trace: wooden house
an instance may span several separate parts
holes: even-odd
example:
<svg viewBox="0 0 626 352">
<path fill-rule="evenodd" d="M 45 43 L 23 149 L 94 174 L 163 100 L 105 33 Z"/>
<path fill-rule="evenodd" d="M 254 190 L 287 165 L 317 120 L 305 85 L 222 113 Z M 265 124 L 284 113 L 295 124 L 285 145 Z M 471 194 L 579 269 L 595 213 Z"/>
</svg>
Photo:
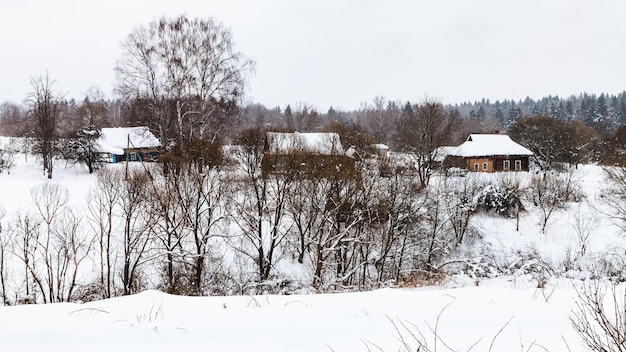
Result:
<svg viewBox="0 0 626 352">
<path fill-rule="evenodd" d="M 123 161 L 154 161 L 157 159 L 161 145 L 159 141 L 150 131 L 146 126 L 139 126 L 141 127 L 119 128 L 102 128 L 100 137 L 97 142 L 99 146 L 98 150 L 101 160 L 106 162 L 115 163 Z"/>
<path fill-rule="evenodd" d="M 381 157 L 387 157 L 390 149 L 387 145 L 379 143 L 380 144 L 374 144 L 370 145 L 375 155 Z"/>
<path fill-rule="evenodd" d="M 282 174 L 308 178 L 322 178 L 333 177 L 348 178 L 353 176 L 355 169 L 355 160 L 344 152 L 338 133 L 289 133 L 267 132 L 264 147 L 263 166 L 263 174 L 267 176 L 271 174 Z"/>
<path fill-rule="evenodd" d="M 501 134 L 471 134 L 466 141 L 457 147 L 442 147 L 446 154 L 443 160 L 444 167 L 466 169 L 473 172 L 485 172 L 490 173 L 508 171 L 528 171 L 530 164 L 530 157 L 534 154 L 530 150 L 512 140 L 509 136 Z"/>
</svg>

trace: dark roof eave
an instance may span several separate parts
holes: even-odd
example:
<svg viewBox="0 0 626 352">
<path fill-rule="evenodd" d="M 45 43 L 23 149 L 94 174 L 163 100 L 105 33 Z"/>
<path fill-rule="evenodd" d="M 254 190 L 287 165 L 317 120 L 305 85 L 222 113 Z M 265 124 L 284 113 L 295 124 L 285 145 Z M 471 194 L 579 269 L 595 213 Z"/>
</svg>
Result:
<svg viewBox="0 0 626 352">
<path fill-rule="evenodd" d="M 476 155 L 468 156 L 450 155 L 453 156 L 464 158 L 487 158 L 506 157 L 510 158 L 515 157 L 529 157 L 533 155 L 534 154 L 500 154 L 496 155 Z"/>
</svg>

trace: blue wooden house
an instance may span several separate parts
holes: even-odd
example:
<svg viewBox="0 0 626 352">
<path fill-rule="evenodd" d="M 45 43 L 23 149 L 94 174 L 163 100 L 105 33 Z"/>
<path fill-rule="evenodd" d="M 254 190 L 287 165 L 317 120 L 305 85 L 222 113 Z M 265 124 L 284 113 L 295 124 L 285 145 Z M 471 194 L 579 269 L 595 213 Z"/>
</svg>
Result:
<svg viewBox="0 0 626 352">
<path fill-rule="evenodd" d="M 100 160 L 106 162 L 115 163 L 125 161 L 156 161 L 161 145 L 159 141 L 150 131 L 148 127 L 142 126 L 137 127 L 119 128 L 102 128 L 100 137 L 98 140 Z"/>
</svg>

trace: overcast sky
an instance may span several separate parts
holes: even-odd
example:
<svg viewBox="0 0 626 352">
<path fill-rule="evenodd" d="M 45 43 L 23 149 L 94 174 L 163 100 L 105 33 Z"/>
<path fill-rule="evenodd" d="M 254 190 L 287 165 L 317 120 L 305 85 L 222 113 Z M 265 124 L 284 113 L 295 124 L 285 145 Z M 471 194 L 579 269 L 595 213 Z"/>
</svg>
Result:
<svg viewBox="0 0 626 352">
<path fill-rule="evenodd" d="M 381 95 L 387 99 L 417 102 L 427 97 L 451 104 L 486 98 L 492 100 L 539 98 L 549 95 L 567 96 L 583 92 L 616 94 L 626 89 L 626 0 L 526 0 L 522 1 L 484 0 L 213 0 L 0 0 L 0 101 L 22 102 L 31 90 L 30 78 L 47 73 L 56 81 L 56 89 L 69 97 L 81 98 L 90 87 L 98 87 L 109 97 L 113 96 L 115 60 L 121 56 L 120 44 L 134 28 L 163 16 L 213 17 L 232 30 L 236 49 L 257 62 L 256 73 L 248 79 L 247 100 L 271 107 L 304 104 L 326 111 L 330 106 L 348 110 L 355 109 Z"/>
</svg>

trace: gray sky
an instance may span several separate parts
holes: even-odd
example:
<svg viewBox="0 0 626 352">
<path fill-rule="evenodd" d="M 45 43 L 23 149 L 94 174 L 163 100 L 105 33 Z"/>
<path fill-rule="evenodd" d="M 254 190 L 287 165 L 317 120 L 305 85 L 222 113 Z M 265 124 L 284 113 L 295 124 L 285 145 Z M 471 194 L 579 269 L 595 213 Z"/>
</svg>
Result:
<svg viewBox="0 0 626 352">
<path fill-rule="evenodd" d="M 256 73 L 248 79 L 247 100 L 264 104 L 268 107 L 307 104 L 325 112 L 331 106 L 347 110 L 355 109 L 379 95 L 388 99 L 417 102 L 427 97 L 451 104 L 487 98 L 491 100 L 538 98 L 549 95 L 567 96 L 583 92 L 616 94 L 626 89 L 626 1 L 620 0 L 431 0 L 139 0 L 0 0 L 0 41 L 2 57 L 0 61 L 0 101 L 21 102 L 31 90 L 30 78 L 47 72 L 56 82 L 55 88 L 69 97 L 81 98 L 90 87 L 98 87 L 110 98 L 115 77 L 113 70 L 115 62 L 121 55 L 120 43 L 136 27 L 163 16 L 214 17 L 232 30 L 236 49 L 257 62 Z"/>
</svg>

